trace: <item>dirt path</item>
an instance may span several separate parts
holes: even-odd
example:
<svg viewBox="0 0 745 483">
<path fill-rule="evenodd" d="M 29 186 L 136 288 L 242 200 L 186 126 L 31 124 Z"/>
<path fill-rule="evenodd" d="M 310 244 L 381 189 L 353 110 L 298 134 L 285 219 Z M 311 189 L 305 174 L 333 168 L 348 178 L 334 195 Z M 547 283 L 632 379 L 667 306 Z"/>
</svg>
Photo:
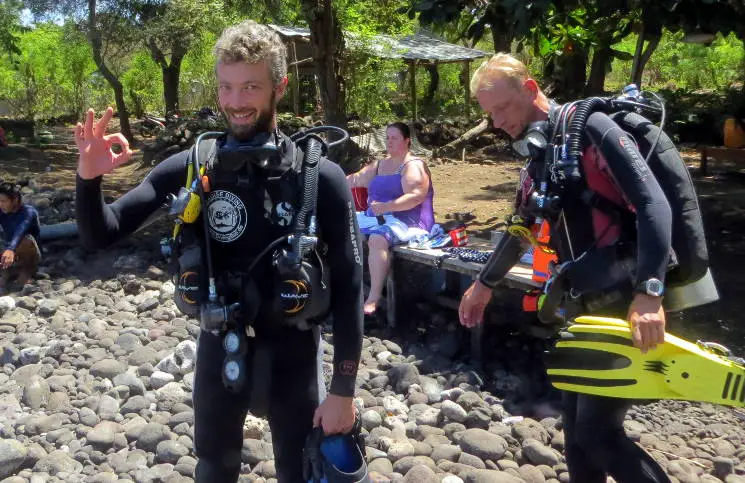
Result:
<svg viewBox="0 0 745 483">
<path fill-rule="evenodd" d="M 47 187 L 55 189 L 75 189 L 75 185 L 78 156 L 76 152 L 50 149 L 42 150 L 12 146 L 6 149 L 0 149 L 0 178 L 11 180 L 33 179 L 41 187 Z M 141 181 L 150 168 L 141 166 L 142 155 L 137 149 L 132 159 L 126 164 L 120 167 L 113 173 L 105 177 L 104 190 L 106 195 L 115 196 L 122 194 Z"/>
</svg>

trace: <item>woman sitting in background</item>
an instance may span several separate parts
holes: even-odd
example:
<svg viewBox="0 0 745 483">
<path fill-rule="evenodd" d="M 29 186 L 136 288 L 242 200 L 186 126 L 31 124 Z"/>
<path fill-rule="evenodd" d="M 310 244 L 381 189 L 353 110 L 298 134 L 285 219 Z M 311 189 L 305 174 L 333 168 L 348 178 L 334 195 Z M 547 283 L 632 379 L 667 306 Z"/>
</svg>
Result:
<svg viewBox="0 0 745 483">
<path fill-rule="evenodd" d="M 400 121 L 388 125 L 386 132 L 386 148 L 388 157 L 368 165 L 359 171 L 346 177 L 350 187 L 368 187 L 368 210 L 357 214 L 361 233 L 368 236 L 368 262 L 370 277 L 370 291 L 364 305 L 364 313 L 369 316 L 375 312 L 382 292 L 384 281 L 390 266 L 389 250 L 393 245 L 406 242 L 416 236 L 429 233 L 434 223 L 433 203 L 433 190 L 429 171 L 423 159 L 413 156 L 409 151 L 411 143 L 409 127 Z"/>
</svg>

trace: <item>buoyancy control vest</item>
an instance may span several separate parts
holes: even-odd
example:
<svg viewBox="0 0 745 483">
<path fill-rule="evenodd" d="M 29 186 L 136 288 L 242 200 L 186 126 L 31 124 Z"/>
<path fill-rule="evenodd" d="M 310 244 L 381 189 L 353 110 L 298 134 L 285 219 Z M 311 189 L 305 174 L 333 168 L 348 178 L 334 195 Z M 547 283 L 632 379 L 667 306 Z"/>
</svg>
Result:
<svg viewBox="0 0 745 483">
<path fill-rule="evenodd" d="M 178 217 L 173 236 L 164 245 L 169 247 L 177 266 L 175 302 L 184 314 L 200 317 L 202 328 L 219 334 L 232 319 L 240 318 L 252 324 L 257 316 L 304 328 L 321 321 L 328 312 L 330 304 L 329 276 L 324 257 L 324 246 L 316 234 L 316 202 L 318 178 L 318 164 L 326 146 L 320 138 L 306 131 L 306 135 L 298 141 L 282 136 L 259 147 L 230 146 L 225 137 L 199 139 L 191 151 L 186 185 L 173 204 L 172 212 Z M 263 157 L 267 159 L 250 161 L 247 156 Z"/>
<path fill-rule="evenodd" d="M 592 98 L 560 106 L 553 105 L 549 115 L 549 122 L 532 128 L 538 135 L 526 141 L 532 152 L 541 157 L 544 165 L 533 182 L 533 193 L 527 193 L 524 181 L 519 191 L 522 208 L 539 217 L 553 217 L 560 210 L 563 196 L 579 196 L 583 202 L 591 208 L 594 242 L 590 252 L 621 242 L 626 256 L 633 256 L 635 239 L 633 225 L 635 218 L 634 209 L 615 182 L 603 156 L 595 144 L 585 144 L 585 125 L 591 113 L 599 110 L 606 113 L 620 127 L 632 137 L 650 170 L 664 192 L 672 212 L 672 246 L 671 261 L 666 277 L 665 307 L 669 310 L 678 310 L 715 301 L 718 295 L 711 276 L 702 218 L 693 183 L 687 168 L 673 142 L 662 129 L 640 113 L 661 112 L 664 124 L 664 103 L 655 95 L 658 102 L 654 102 L 627 88 L 619 98 Z M 540 140 L 542 132 L 546 140 Z"/>
</svg>

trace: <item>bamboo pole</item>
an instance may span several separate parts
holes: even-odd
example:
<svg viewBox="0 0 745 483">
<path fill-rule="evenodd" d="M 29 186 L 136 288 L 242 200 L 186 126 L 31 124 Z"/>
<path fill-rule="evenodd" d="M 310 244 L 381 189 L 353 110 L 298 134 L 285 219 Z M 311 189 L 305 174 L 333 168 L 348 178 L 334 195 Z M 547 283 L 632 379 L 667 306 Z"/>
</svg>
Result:
<svg viewBox="0 0 745 483">
<path fill-rule="evenodd" d="M 412 122 L 415 122 L 418 118 L 417 104 L 416 93 L 416 60 L 409 63 L 409 72 L 410 92 L 410 96 L 412 107 Z"/>
<path fill-rule="evenodd" d="M 464 106 L 465 116 L 468 122 L 470 119 L 470 61 L 466 60 L 463 64 L 464 93 Z"/>
<path fill-rule="evenodd" d="M 293 39 L 292 44 L 292 62 L 294 66 L 294 81 L 292 86 L 293 106 L 293 110 L 296 117 L 300 115 L 299 111 L 300 107 L 299 90 L 300 82 L 296 48 L 295 42 Z"/>
</svg>

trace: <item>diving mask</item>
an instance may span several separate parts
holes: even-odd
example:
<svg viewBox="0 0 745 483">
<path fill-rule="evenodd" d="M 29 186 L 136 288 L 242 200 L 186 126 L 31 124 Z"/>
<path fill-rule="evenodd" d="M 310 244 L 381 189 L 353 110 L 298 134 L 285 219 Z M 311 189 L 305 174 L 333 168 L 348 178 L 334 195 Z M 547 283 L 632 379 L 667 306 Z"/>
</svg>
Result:
<svg viewBox="0 0 745 483">
<path fill-rule="evenodd" d="M 248 141 L 240 141 L 231 136 L 219 147 L 218 154 L 221 168 L 231 171 L 237 171 L 243 167 L 247 162 L 254 164 L 260 167 L 265 167 L 271 164 L 279 163 L 280 157 L 280 150 L 275 140 L 273 133 L 268 132 L 266 133 L 261 133 Z"/>
</svg>

